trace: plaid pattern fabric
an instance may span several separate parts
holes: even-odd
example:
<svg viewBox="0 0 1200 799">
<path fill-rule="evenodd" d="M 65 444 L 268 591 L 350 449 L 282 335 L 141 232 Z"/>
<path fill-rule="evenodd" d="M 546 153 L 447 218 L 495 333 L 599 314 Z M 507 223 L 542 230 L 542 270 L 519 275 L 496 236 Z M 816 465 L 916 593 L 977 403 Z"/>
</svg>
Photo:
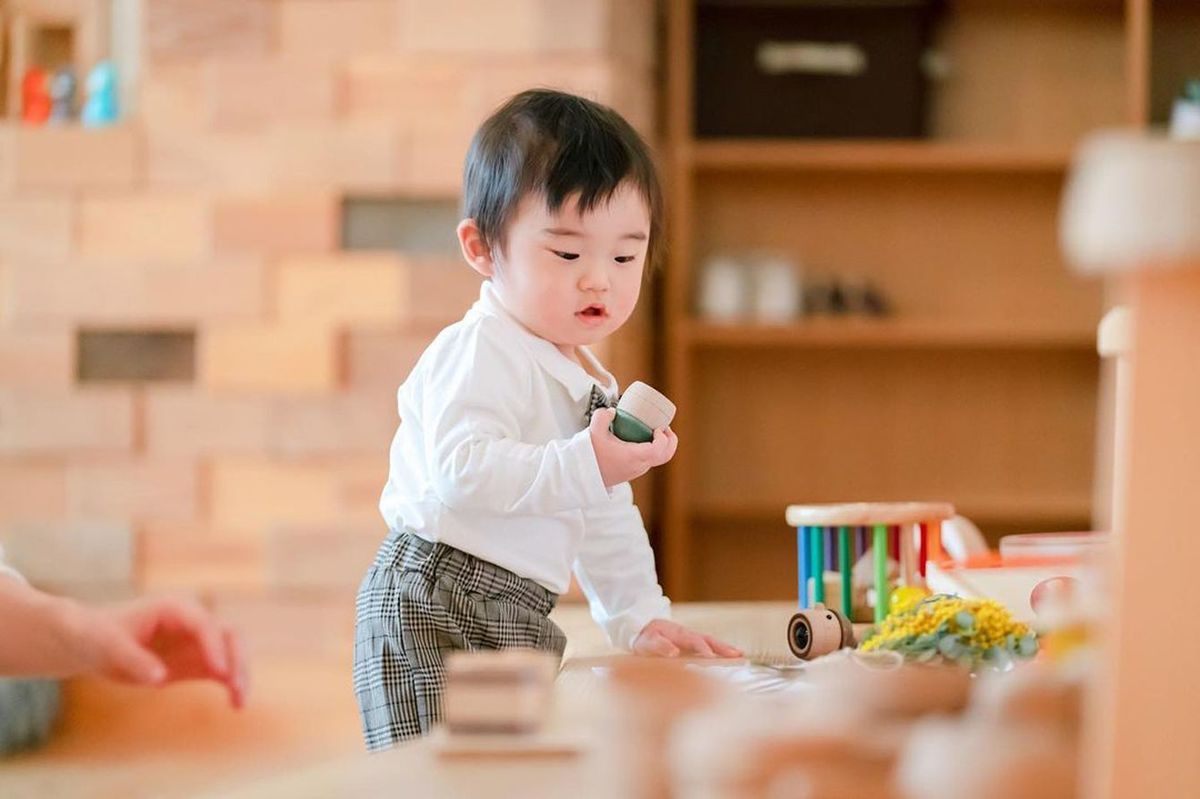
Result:
<svg viewBox="0 0 1200 799">
<path fill-rule="evenodd" d="M 589 398 L 587 410 L 585 414 L 585 424 L 590 424 L 593 413 L 599 408 L 606 407 L 616 407 L 617 402 L 616 398 L 610 399 L 606 393 L 597 386 L 593 385 Z"/>
<path fill-rule="evenodd" d="M 354 683 L 367 749 L 376 751 L 427 732 L 440 720 L 445 675 L 443 659 L 450 651 L 530 647 L 562 654 L 567 640 L 561 629 L 548 618 L 558 596 L 529 579 L 441 543 L 431 543 L 411 533 L 392 533 L 384 542 L 360 586 L 356 606 L 356 636 L 354 662 Z"/>
</svg>

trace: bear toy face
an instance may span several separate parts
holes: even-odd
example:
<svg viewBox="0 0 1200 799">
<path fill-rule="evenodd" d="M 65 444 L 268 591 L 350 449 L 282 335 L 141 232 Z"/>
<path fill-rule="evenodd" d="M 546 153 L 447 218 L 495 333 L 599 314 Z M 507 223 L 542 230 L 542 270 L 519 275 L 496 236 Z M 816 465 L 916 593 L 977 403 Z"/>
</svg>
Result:
<svg viewBox="0 0 1200 799">
<path fill-rule="evenodd" d="M 839 649 L 856 645 L 851 624 L 847 617 L 837 610 L 818 604 L 814 607 L 797 613 L 790 620 L 788 628 L 788 645 L 794 655 L 803 660 L 811 660 Z"/>
</svg>

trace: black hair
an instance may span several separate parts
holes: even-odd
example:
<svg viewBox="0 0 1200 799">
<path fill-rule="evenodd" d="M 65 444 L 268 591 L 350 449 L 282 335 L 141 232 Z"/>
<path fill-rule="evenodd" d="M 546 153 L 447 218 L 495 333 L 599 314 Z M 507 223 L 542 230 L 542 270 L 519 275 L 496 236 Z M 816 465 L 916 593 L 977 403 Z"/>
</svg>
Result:
<svg viewBox="0 0 1200 799">
<path fill-rule="evenodd" d="M 548 89 L 531 89 L 511 97 L 483 123 L 473 137 L 466 159 L 463 186 L 463 216 L 474 220 L 486 245 L 504 250 L 506 230 L 520 202 L 531 192 L 544 196 L 549 211 L 557 212 L 568 198 L 576 194 L 581 215 L 610 200 L 619 187 L 628 183 L 641 193 L 651 217 L 646 262 L 648 272 L 660 262 L 663 246 L 663 200 L 657 173 L 649 147 L 627 121 L 611 108 L 575 95 Z"/>
</svg>

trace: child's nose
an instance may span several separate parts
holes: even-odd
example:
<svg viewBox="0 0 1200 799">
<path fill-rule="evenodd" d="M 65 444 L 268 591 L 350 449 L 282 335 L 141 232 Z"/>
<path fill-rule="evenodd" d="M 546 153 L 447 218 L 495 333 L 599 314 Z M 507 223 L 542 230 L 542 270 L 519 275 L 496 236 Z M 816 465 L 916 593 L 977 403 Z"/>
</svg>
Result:
<svg viewBox="0 0 1200 799">
<path fill-rule="evenodd" d="M 609 286 L 609 277 L 607 267 L 601 262 L 592 261 L 588 264 L 581 277 L 580 284 L 582 289 L 590 291 L 606 291 Z"/>
</svg>

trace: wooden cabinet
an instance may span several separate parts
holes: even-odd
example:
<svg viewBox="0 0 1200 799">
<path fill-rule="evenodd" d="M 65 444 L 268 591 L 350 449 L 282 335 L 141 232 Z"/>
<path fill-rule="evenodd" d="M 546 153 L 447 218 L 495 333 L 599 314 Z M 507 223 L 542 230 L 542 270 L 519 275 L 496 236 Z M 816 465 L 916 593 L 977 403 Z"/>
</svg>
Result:
<svg viewBox="0 0 1200 799">
<path fill-rule="evenodd" d="M 666 3 L 666 155 L 671 246 L 662 295 L 664 388 L 678 404 L 679 452 L 663 476 L 660 560 L 668 591 L 680 600 L 788 598 L 795 587 L 794 537 L 783 522 L 785 505 L 802 502 L 931 499 L 951 501 L 993 538 L 1014 531 L 1090 528 L 1100 372 L 1094 333 L 1105 302 L 1103 285 L 1067 272 L 1057 243 L 1060 194 L 1073 147 L 1094 128 L 1145 124 L 1159 95 L 1199 65 L 1185 43 L 1200 23 L 1200 10 L 1181 2 L 1164 3 L 1172 31 L 1152 40 L 1150 0 L 951 0 L 934 41 L 947 69 L 931 86 L 929 137 L 921 140 L 699 139 L 694 132 L 693 40 L 694 3 Z M 888 319 L 812 317 L 773 326 L 705 321 L 696 313 L 697 276 L 714 253 L 783 252 L 811 274 L 859 275 L 881 287 L 895 309 Z"/>
</svg>

